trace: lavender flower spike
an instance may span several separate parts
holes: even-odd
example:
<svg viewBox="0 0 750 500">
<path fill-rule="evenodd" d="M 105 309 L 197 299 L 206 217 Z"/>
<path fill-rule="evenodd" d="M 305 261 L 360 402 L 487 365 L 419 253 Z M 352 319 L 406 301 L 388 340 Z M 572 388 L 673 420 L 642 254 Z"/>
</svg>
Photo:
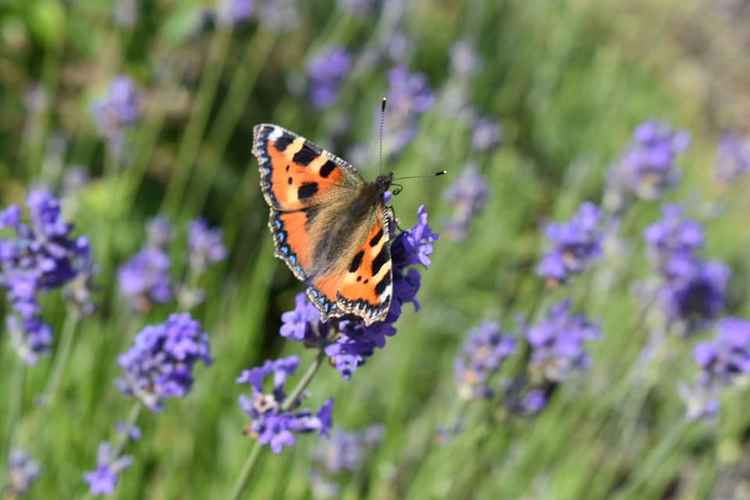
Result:
<svg viewBox="0 0 750 500">
<path fill-rule="evenodd" d="M 584 316 L 571 314 L 571 305 L 569 301 L 564 301 L 552 307 L 543 320 L 528 330 L 527 338 L 532 350 L 531 367 L 549 381 L 560 382 L 570 376 L 573 371 L 587 368 L 590 362 L 590 358 L 584 348 L 587 341 L 598 339 L 601 334 L 599 327 L 591 323 Z"/>
<path fill-rule="evenodd" d="M 486 179 L 480 174 L 475 164 L 469 163 L 462 171 L 455 181 L 444 194 L 444 198 L 453 206 L 454 212 L 446 227 L 446 231 L 449 237 L 456 241 L 464 240 L 468 233 L 471 222 L 482 210 L 486 203 L 489 192 Z"/>
<path fill-rule="evenodd" d="M 342 47 L 331 47 L 311 58 L 307 65 L 306 69 L 310 83 L 309 94 L 312 104 L 319 109 L 330 107 L 336 102 L 339 91 L 344 81 L 352 69 L 351 55 Z"/>
<path fill-rule="evenodd" d="M 492 322 L 486 322 L 471 330 L 461 352 L 454 363 L 454 372 L 459 396 L 463 399 L 470 399 L 491 398 L 494 392 L 488 384 L 488 379 L 499 370 L 504 360 L 508 358 L 515 350 L 515 341 L 512 337 L 502 334 L 499 324 Z"/>
<path fill-rule="evenodd" d="M 536 270 L 537 274 L 552 282 L 559 283 L 565 283 L 570 275 L 581 273 L 594 261 L 601 256 L 603 232 L 601 226 L 601 212 L 593 203 L 584 202 L 572 219 L 566 223 L 551 224 L 547 227 L 545 232 L 551 247 L 539 263 Z"/>
<path fill-rule="evenodd" d="M 83 476 L 88 485 L 90 494 L 95 496 L 102 495 L 113 495 L 119 481 L 119 474 L 132 465 L 132 458 L 129 456 L 123 456 L 119 457 L 113 456 L 113 451 L 111 446 L 108 442 L 103 442 L 99 445 L 97 457 L 97 467 L 92 471 L 88 472 Z"/>
<path fill-rule="evenodd" d="M 154 326 L 147 326 L 136 336 L 133 346 L 119 357 L 118 364 L 123 370 L 123 375 L 117 382 L 120 389 L 126 394 L 137 398 L 152 411 L 160 411 L 165 400 L 171 398 L 183 398 L 190 392 L 194 380 L 193 375 L 193 367 L 198 361 L 208 365 L 212 362 L 207 334 L 202 329 L 199 323 L 191 318 L 188 313 L 171 315 L 165 323 Z"/>
<path fill-rule="evenodd" d="M 33 459 L 30 455 L 19 449 L 12 450 L 8 459 L 7 485 L 6 485 L 8 497 L 12 499 L 21 497 L 27 494 L 39 477 L 41 473 L 41 468 L 38 462 Z"/>
<path fill-rule="evenodd" d="M 120 154 L 124 141 L 126 130 L 134 125 L 142 117 L 142 95 L 133 81 L 129 77 L 121 75 L 115 78 L 111 83 L 105 95 L 95 101 L 91 108 L 97 128 L 101 136 L 107 139 L 116 152 Z"/>
<path fill-rule="evenodd" d="M 738 180 L 739 177 L 750 172 L 750 139 L 741 136 L 732 132 L 725 132 L 721 137 L 719 144 L 715 169 L 716 176 L 719 181 L 728 184 Z"/>
<path fill-rule="evenodd" d="M 405 149 L 407 145 L 411 143 L 417 133 L 420 116 L 431 108 L 434 101 L 434 97 L 425 76 L 420 73 L 410 73 L 405 66 L 397 66 L 389 72 L 389 82 L 388 103 L 389 107 L 388 120 L 388 126 L 385 132 L 384 142 L 389 156 L 398 154 Z"/>
<path fill-rule="evenodd" d="M 133 309 L 140 312 L 148 311 L 155 304 L 163 304 L 169 302 L 173 296 L 173 292 L 169 274 L 170 266 L 169 256 L 161 248 L 151 247 L 140 251 L 120 268 L 118 274 L 118 280 L 121 293 L 128 299 Z"/>
<path fill-rule="evenodd" d="M 252 389 L 251 398 L 241 394 L 239 401 L 240 407 L 251 419 L 246 430 L 248 434 L 262 444 L 270 446 L 273 452 L 278 454 L 286 447 L 292 446 L 296 443 L 295 434 L 317 432 L 322 435 L 327 435 L 332 425 L 332 400 L 327 400 L 315 414 L 307 410 L 296 410 L 301 402 L 295 401 L 290 409 L 282 408 L 286 395 L 284 387 L 289 377 L 296 372 L 299 362 L 299 358 L 293 356 L 273 361 L 267 361 L 262 366 L 243 371 L 236 383 L 250 385 Z M 265 382 L 270 377 L 273 381 L 270 391 L 264 391 Z"/>
<path fill-rule="evenodd" d="M 199 275 L 204 272 L 210 263 L 220 262 L 226 258 L 227 251 L 223 244 L 222 233 L 220 229 L 210 229 L 205 219 L 198 219 L 190 222 L 189 230 L 190 264 L 192 271 Z"/>
</svg>

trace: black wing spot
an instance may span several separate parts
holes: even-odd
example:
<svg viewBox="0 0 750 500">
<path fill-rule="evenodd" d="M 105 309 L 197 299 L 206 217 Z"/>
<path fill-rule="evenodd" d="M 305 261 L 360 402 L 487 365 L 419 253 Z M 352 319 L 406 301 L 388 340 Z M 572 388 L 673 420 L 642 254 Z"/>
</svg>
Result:
<svg viewBox="0 0 750 500">
<path fill-rule="evenodd" d="M 334 171 L 337 166 L 332 160 L 327 160 L 325 164 L 321 167 L 319 173 L 321 177 L 326 178 Z"/>
<path fill-rule="evenodd" d="M 288 185 L 292 185 L 293 182 L 292 177 L 288 177 Z"/>
<path fill-rule="evenodd" d="M 286 165 L 285 171 L 288 172 L 289 172 L 290 168 L 290 165 Z"/>
<path fill-rule="evenodd" d="M 294 141 L 294 137 L 290 134 L 286 132 L 284 132 L 281 137 L 277 138 L 275 142 L 275 146 L 278 151 L 282 152 Z"/>
<path fill-rule="evenodd" d="M 362 278 L 361 276 L 357 276 L 356 281 L 359 282 L 363 279 Z"/>
<path fill-rule="evenodd" d="M 309 182 L 307 183 L 303 183 L 298 189 L 298 198 L 303 199 L 311 197 L 318 191 L 318 184 L 314 182 Z"/>
<path fill-rule="evenodd" d="M 375 291 L 377 295 L 381 295 L 385 290 L 391 283 L 392 278 L 391 277 L 391 273 L 387 273 L 381 280 L 375 287 Z"/>
<path fill-rule="evenodd" d="M 382 237 L 383 237 L 384 233 L 383 229 L 381 228 L 377 234 L 370 240 L 369 244 L 371 247 L 375 247 L 379 242 Z"/>
<path fill-rule="evenodd" d="M 362 250 L 355 255 L 350 264 L 349 268 L 349 272 L 353 273 L 357 271 L 361 265 L 364 257 L 364 251 Z"/>
<path fill-rule="evenodd" d="M 306 144 L 304 144 L 300 150 L 293 156 L 293 161 L 298 164 L 305 166 L 309 165 L 314 159 L 318 157 L 320 153 L 316 151 Z"/>
<path fill-rule="evenodd" d="M 384 245 L 379 253 L 372 263 L 372 273 L 374 276 L 378 274 L 383 265 L 388 261 L 390 257 L 389 252 L 386 245 Z"/>
<path fill-rule="evenodd" d="M 366 284 L 369 282 L 369 279 L 365 279 L 363 283 Z"/>
</svg>

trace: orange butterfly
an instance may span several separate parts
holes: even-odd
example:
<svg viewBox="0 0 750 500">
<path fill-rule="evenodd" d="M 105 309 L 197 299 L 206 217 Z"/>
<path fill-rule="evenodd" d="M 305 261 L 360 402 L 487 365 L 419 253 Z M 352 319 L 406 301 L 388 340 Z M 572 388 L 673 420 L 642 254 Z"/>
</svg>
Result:
<svg viewBox="0 0 750 500">
<path fill-rule="evenodd" d="M 392 297 L 392 278 L 389 229 L 394 214 L 385 204 L 384 195 L 392 184 L 393 174 L 381 175 L 373 182 L 367 182 L 351 164 L 298 135 L 276 125 L 260 124 L 254 127 L 253 152 L 259 163 L 261 190 L 270 208 L 269 225 L 273 235 L 276 256 L 284 261 L 296 276 L 308 286 L 307 295 L 320 311 L 322 321 L 350 314 L 360 317 L 366 325 L 386 319 Z"/>
</svg>

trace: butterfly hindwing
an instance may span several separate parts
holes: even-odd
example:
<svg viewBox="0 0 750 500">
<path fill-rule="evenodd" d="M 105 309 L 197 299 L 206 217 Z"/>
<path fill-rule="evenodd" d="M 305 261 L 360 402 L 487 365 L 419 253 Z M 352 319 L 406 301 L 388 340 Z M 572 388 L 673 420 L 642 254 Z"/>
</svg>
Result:
<svg viewBox="0 0 750 500">
<path fill-rule="evenodd" d="M 355 189 L 365 182 L 350 164 L 304 138 L 276 125 L 261 124 L 254 127 L 253 152 L 259 163 L 261 189 L 268 204 L 273 208 L 283 211 L 298 210 L 324 203 L 338 191 Z"/>
<path fill-rule="evenodd" d="M 389 228 L 391 217 L 390 210 L 378 204 L 363 236 L 341 259 L 341 264 L 314 278 L 308 292 L 308 296 L 321 310 L 325 319 L 348 314 L 353 314 L 362 318 L 366 325 L 385 319 L 389 309 L 392 296 L 392 277 Z"/>
</svg>

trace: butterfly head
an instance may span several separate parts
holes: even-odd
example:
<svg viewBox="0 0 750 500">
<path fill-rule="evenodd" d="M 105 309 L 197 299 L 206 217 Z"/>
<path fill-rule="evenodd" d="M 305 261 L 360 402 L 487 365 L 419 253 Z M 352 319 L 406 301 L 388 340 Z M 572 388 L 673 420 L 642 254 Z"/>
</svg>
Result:
<svg viewBox="0 0 750 500">
<path fill-rule="evenodd" d="M 390 189 L 393 184 L 394 175 L 392 172 L 387 174 L 378 176 L 375 181 L 375 186 L 376 184 L 378 194 L 380 197 L 384 196 L 388 197 L 386 194 Z M 397 195 L 400 191 L 400 186 L 396 186 L 396 188 L 390 194 Z"/>
</svg>

